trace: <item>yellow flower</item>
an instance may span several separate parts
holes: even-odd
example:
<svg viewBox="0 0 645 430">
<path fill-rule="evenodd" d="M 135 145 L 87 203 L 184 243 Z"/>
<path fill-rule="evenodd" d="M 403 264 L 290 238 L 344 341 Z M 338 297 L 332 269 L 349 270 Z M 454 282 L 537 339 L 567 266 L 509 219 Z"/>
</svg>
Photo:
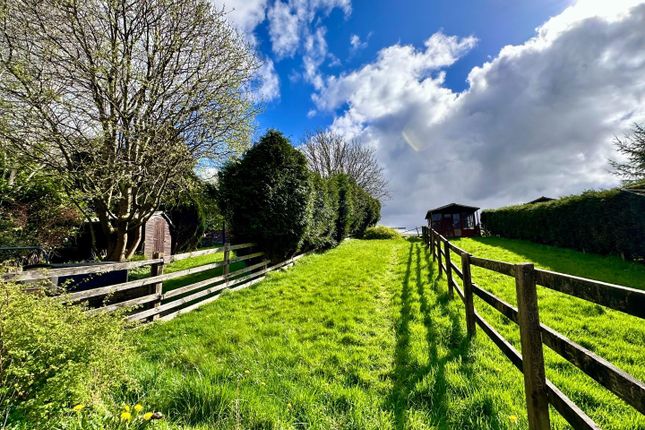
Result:
<svg viewBox="0 0 645 430">
<path fill-rule="evenodd" d="M 81 412 L 84 408 L 85 406 L 82 404 L 78 404 L 73 407 L 73 411 L 77 412 Z"/>
<path fill-rule="evenodd" d="M 517 423 L 518 419 L 518 417 L 514 415 L 510 415 L 512 416 L 509 416 L 509 420 L 514 424 Z"/>
<path fill-rule="evenodd" d="M 130 406 L 128 405 L 124 405 L 123 408 L 124 412 L 130 412 Z"/>
<path fill-rule="evenodd" d="M 153 412 L 148 412 L 143 415 L 143 419 L 146 421 L 150 421 L 151 420 L 153 416 Z"/>
<path fill-rule="evenodd" d="M 139 413 L 140 412 L 143 410 L 143 406 L 141 404 L 137 403 L 134 407 L 135 412 Z"/>
<path fill-rule="evenodd" d="M 121 413 L 120 417 L 122 421 L 124 421 L 128 422 L 132 420 L 132 416 L 130 412 L 125 411 Z"/>
</svg>

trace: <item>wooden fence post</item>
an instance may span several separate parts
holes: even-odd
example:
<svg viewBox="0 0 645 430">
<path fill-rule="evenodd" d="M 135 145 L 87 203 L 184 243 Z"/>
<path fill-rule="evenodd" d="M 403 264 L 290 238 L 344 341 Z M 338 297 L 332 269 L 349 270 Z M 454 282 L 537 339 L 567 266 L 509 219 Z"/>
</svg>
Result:
<svg viewBox="0 0 645 430">
<path fill-rule="evenodd" d="M 437 235 L 437 254 L 439 270 L 438 276 L 441 277 L 443 271 L 442 264 L 441 240 L 441 236 Z"/>
<path fill-rule="evenodd" d="M 429 244 L 428 241 L 428 230 L 426 226 L 422 226 L 422 240 L 423 242 L 425 247 L 427 248 Z"/>
<path fill-rule="evenodd" d="M 157 298 L 154 302 L 154 308 L 158 308 L 161 304 L 161 299 L 163 292 L 163 282 L 152 284 L 151 289 L 151 293 L 157 294 Z M 165 262 L 163 261 L 161 263 L 155 264 L 151 266 L 151 276 L 155 276 L 162 275 L 164 271 L 164 266 Z M 154 252 L 152 258 L 155 259 L 161 259 L 163 260 L 164 256 L 163 252 Z M 159 313 L 152 316 L 153 321 L 159 319 Z"/>
<path fill-rule="evenodd" d="M 445 260 L 447 277 L 449 297 L 452 298 L 454 297 L 452 279 L 452 273 L 451 262 L 450 251 L 448 241 L 444 242 Z"/>
<path fill-rule="evenodd" d="M 436 259 L 435 250 L 435 242 L 434 233 L 430 228 L 429 233 L 429 240 L 431 251 L 432 259 L 433 263 Z"/>
<path fill-rule="evenodd" d="M 518 309 L 518 321 L 520 330 L 524 380 L 528 417 L 529 430 L 550 430 L 550 422 L 541 332 L 539 317 L 534 264 L 524 263 L 515 265 L 516 290 Z"/>
<path fill-rule="evenodd" d="M 230 269 L 230 243 L 226 242 L 224 245 L 224 265 L 223 272 L 224 282 L 226 286 L 227 288 L 228 286 L 228 281 L 229 283 L 228 277 Z"/>
<path fill-rule="evenodd" d="M 473 295 L 470 261 L 471 255 L 467 253 L 461 255 L 462 266 L 464 297 L 466 316 L 467 332 L 470 337 L 474 336 L 476 332 L 476 325 Z"/>
</svg>

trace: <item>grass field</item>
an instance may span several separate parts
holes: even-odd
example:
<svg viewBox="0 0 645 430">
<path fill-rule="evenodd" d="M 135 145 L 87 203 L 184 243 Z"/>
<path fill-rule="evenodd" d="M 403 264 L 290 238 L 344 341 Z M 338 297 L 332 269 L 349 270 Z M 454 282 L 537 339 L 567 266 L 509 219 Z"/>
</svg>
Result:
<svg viewBox="0 0 645 430">
<path fill-rule="evenodd" d="M 273 274 L 253 287 L 224 295 L 220 300 L 170 322 L 148 326 L 134 332 L 141 342 L 141 358 L 133 372 L 140 381 L 140 390 L 123 394 L 125 401 L 140 400 L 168 416 L 163 427 L 198 429 L 216 428 L 401 429 L 502 429 L 526 428 L 521 375 L 481 332 L 472 342 L 466 338 L 462 302 L 448 299 L 444 278 L 436 280 L 436 269 L 421 242 L 351 240 L 324 254 L 305 257 L 289 271 Z M 645 375 L 645 329 L 641 321 L 541 289 L 542 320 L 642 379 Z M 645 288 L 645 268 L 633 264 L 513 241 L 462 240 L 457 244 L 480 256 L 515 261 L 531 260 L 544 267 L 574 273 Z M 645 419 L 564 362 L 547 353 L 547 375 L 588 412 L 603 428 L 644 429 Z M 510 281 L 474 268 L 473 280 L 514 304 Z M 478 301 L 475 306 L 518 347 L 516 330 Z M 566 424 L 553 413 L 555 428 L 566 428 Z"/>
</svg>

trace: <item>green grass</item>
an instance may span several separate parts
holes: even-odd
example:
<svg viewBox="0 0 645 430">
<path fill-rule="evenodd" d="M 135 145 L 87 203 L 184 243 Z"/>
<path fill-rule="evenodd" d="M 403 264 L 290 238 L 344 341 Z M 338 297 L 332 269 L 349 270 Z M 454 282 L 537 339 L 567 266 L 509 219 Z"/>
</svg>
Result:
<svg viewBox="0 0 645 430">
<path fill-rule="evenodd" d="M 176 261 L 175 261 L 164 266 L 164 273 L 170 273 L 192 268 L 212 263 L 224 261 L 224 252 L 198 256 Z M 205 271 L 176 278 L 163 282 L 164 292 L 179 288 L 197 282 L 221 275 L 224 269 L 220 267 Z M 150 276 L 150 267 L 142 267 L 130 271 L 129 276 L 129 280 L 142 279 Z M 242 268 L 246 267 L 246 261 L 230 264 L 230 273 Z M 230 251 L 230 259 L 235 258 L 235 251 Z M 203 250 L 208 248 L 199 248 Z"/>
<path fill-rule="evenodd" d="M 247 289 L 223 295 L 220 300 L 170 322 L 151 325 L 133 332 L 140 340 L 141 359 L 132 371 L 141 384 L 139 390 L 122 394 L 128 401 L 140 400 L 168 416 L 162 427 L 196 429 L 234 428 L 281 429 L 503 429 L 526 428 L 522 376 L 480 331 L 472 342 L 466 336 L 462 302 L 448 299 L 444 277 L 439 279 L 428 252 L 420 242 L 351 240 L 324 254 L 304 257 L 294 268 L 269 275 L 268 279 Z M 612 360 L 642 379 L 645 372 L 644 325 L 629 317 L 540 289 L 543 320 Z M 548 376 L 585 409 L 604 428 L 645 429 L 645 420 L 583 375 L 548 354 Z M 521 261 L 532 255 L 536 262 L 555 270 L 559 260 L 575 261 L 561 264 L 588 264 L 604 280 L 645 286 L 645 270 L 620 261 L 608 260 L 614 268 L 599 269 L 597 257 L 575 253 L 550 258 L 555 250 L 519 242 L 502 242 L 462 240 L 459 245 L 484 257 Z M 473 269 L 474 280 L 512 303 L 508 282 Z M 519 348 L 514 328 L 478 301 L 475 306 Z M 564 422 L 553 413 L 555 428 L 567 428 Z"/>
</svg>

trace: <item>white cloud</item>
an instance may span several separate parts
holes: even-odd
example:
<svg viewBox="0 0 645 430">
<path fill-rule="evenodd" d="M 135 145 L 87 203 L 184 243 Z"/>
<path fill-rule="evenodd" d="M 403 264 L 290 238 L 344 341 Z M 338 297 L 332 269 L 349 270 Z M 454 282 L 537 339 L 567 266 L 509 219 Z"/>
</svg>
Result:
<svg viewBox="0 0 645 430">
<path fill-rule="evenodd" d="M 280 96 L 280 87 L 279 78 L 275 70 L 273 61 L 267 58 L 263 61 L 258 73 L 258 81 L 257 86 L 254 91 L 254 95 L 257 101 L 262 101 L 267 102 L 276 99 Z"/>
<path fill-rule="evenodd" d="M 227 14 L 227 17 L 234 27 L 243 34 L 251 38 L 255 29 L 261 22 L 265 20 L 267 0 L 212 0 L 216 7 L 223 7 Z"/>
<path fill-rule="evenodd" d="M 368 44 L 367 41 L 362 41 L 360 37 L 361 36 L 355 35 L 357 34 L 353 34 L 350 36 L 350 40 L 351 52 L 353 53 L 357 52 L 359 50 L 366 48 Z"/>
<path fill-rule="evenodd" d="M 292 57 L 300 50 L 303 56 L 303 67 L 302 78 L 313 85 L 315 89 L 321 89 L 323 81 L 319 71 L 320 67 L 328 57 L 335 63 L 339 61 L 334 57 L 328 55 L 327 44 L 325 40 L 326 28 L 320 24 L 319 16 L 327 16 L 336 8 L 340 9 L 347 17 L 351 12 L 351 0 L 291 0 L 285 1 L 277 0 L 268 12 L 269 26 L 269 34 L 272 45 L 272 49 L 277 58 Z"/>
<path fill-rule="evenodd" d="M 392 198 L 384 207 L 384 223 L 419 225 L 427 209 L 454 201 L 490 207 L 529 200 L 540 195 L 556 196 L 616 184 L 616 179 L 609 172 L 608 159 L 613 156 L 612 136 L 622 133 L 632 121 L 645 119 L 645 3 L 630 10 L 633 2 L 579 2 L 539 28 L 535 37 L 520 46 L 506 46 L 495 58 L 470 72 L 468 89 L 457 94 L 444 85 L 444 68 L 454 63 L 474 45 L 474 39 L 451 37 L 438 33 L 427 40 L 424 49 L 395 45 L 381 50 L 375 62 L 351 73 L 327 79 L 314 100 L 319 110 L 342 111 L 331 127 L 375 146 L 390 182 Z"/>
</svg>

